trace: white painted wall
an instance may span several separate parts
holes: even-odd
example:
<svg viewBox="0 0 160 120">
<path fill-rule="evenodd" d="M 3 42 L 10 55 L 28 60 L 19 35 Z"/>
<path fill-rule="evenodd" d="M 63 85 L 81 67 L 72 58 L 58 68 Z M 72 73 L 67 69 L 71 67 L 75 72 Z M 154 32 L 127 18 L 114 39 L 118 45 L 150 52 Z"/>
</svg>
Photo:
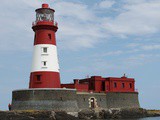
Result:
<svg viewBox="0 0 160 120">
<path fill-rule="evenodd" d="M 42 71 L 46 71 L 59 72 L 59 66 L 57 54 L 57 47 L 55 45 L 47 44 L 39 44 L 34 46 L 34 50 L 32 64 L 31 72 Z M 44 53 L 43 51 L 43 47 L 47 47 L 47 53 Z M 46 61 L 47 62 L 45 67 L 43 64 L 43 61 Z"/>
</svg>

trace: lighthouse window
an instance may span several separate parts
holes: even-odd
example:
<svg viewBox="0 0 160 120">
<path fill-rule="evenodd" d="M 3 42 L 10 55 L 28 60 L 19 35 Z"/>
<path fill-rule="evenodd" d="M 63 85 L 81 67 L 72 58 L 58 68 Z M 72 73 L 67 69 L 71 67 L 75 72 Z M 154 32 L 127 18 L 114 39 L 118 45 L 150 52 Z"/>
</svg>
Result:
<svg viewBox="0 0 160 120">
<path fill-rule="evenodd" d="M 44 53 L 47 53 L 47 47 L 44 47 L 43 50 Z"/>
<path fill-rule="evenodd" d="M 49 39 L 51 40 L 51 34 L 48 34 Z"/>
<path fill-rule="evenodd" d="M 47 62 L 45 61 L 44 61 L 43 64 L 45 67 Z"/>
<path fill-rule="evenodd" d="M 40 81 L 41 79 L 41 75 L 36 75 L 37 79 L 37 81 Z"/>
</svg>

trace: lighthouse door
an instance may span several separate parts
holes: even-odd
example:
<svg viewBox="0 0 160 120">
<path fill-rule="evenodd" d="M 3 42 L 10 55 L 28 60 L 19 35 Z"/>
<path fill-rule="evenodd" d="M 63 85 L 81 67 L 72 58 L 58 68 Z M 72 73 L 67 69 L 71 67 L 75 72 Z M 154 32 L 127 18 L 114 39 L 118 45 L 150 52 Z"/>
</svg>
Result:
<svg viewBox="0 0 160 120">
<path fill-rule="evenodd" d="M 95 99 L 93 98 L 91 98 L 91 108 L 95 108 Z"/>
</svg>

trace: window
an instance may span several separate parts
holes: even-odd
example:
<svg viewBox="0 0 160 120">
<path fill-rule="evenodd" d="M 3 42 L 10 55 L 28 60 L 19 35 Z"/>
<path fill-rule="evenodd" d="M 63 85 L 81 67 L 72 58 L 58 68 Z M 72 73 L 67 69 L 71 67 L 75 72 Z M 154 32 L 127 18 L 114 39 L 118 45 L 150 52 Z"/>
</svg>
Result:
<svg viewBox="0 0 160 120">
<path fill-rule="evenodd" d="M 44 61 L 43 62 L 43 66 L 46 66 L 46 63 L 48 62 Z"/>
<path fill-rule="evenodd" d="M 125 84 L 123 82 L 122 84 L 122 88 L 125 88 Z"/>
<path fill-rule="evenodd" d="M 117 86 L 117 83 L 114 83 L 114 88 L 118 87 Z"/>
<path fill-rule="evenodd" d="M 105 81 L 102 81 L 102 89 L 101 87 L 102 91 L 105 91 Z"/>
<path fill-rule="evenodd" d="M 43 49 L 43 53 L 47 53 L 47 47 L 44 47 Z"/>
<path fill-rule="evenodd" d="M 89 88 L 90 90 L 94 90 L 94 83 L 92 81 L 89 86 Z"/>
<path fill-rule="evenodd" d="M 41 75 L 36 75 L 37 79 L 37 81 L 40 81 L 41 79 Z"/>
<path fill-rule="evenodd" d="M 42 61 L 41 65 L 42 63 L 42 68 L 45 69 L 47 68 L 47 61 Z"/>
<path fill-rule="evenodd" d="M 48 34 L 49 39 L 51 40 L 51 34 Z"/>
<path fill-rule="evenodd" d="M 132 88 L 132 83 L 130 83 L 130 88 Z"/>
</svg>

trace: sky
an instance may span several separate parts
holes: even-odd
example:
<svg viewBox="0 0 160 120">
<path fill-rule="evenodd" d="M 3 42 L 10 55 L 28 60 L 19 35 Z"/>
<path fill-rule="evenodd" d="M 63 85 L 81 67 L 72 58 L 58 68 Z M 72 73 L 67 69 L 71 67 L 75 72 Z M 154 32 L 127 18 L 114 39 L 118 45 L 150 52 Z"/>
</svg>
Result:
<svg viewBox="0 0 160 120">
<path fill-rule="evenodd" d="M 1 0 L 0 9 L 0 77 L 0 110 L 8 110 L 7 106 L 11 102 L 12 96 L 12 91 L 18 89 L 28 89 L 29 78 L 31 67 L 33 48 L 34 33 L 31 28 L 32 26 L 32 22 L 35 21 L 35 9 L 40 8 L 42 3 L 46 3 L 50 4 L 50 7 L 55 9 L 55 20 L 58 22 L 59 28 L 56 34 L 58 51 L 58 55 L 60 66 L 61 83 L 69 83 L 73 81 L 73 79 L 79 79 L 96 75 L 106 77 L 120 77 L 125 73 L 128 77 L 135 78 L 136 82 L 136 88 L 139 93 L 139 98 L 141 107 L 149 109 L 160 109 L 160 97 L 159 93 L 160 87 L 160 76 L 159 78 L 160 71 L 160 0 L 11 0 Z"/>
</svg>

